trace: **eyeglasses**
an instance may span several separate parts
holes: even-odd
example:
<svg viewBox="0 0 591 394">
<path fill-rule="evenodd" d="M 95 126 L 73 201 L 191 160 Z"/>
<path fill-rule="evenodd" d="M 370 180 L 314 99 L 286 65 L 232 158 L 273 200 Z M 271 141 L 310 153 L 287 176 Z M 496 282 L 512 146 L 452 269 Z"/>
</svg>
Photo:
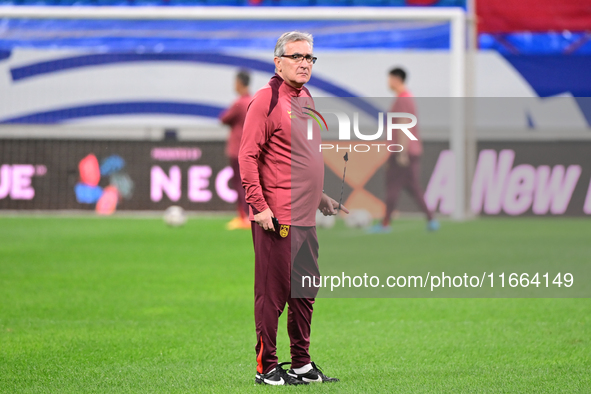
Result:
<svg viewBox="0 0 591 394">
<path fill-rule="evenodd" d="M 304 55 L 297 53 L 290 55 L 281 55 L 281 57 L 283 57 L 291 59 L 298 63 L 302 61 L 302 59 L 304 59 L 309 63 L 315 64 L 317 57 L 313 57 L 312 55 Z"/>
</svg>

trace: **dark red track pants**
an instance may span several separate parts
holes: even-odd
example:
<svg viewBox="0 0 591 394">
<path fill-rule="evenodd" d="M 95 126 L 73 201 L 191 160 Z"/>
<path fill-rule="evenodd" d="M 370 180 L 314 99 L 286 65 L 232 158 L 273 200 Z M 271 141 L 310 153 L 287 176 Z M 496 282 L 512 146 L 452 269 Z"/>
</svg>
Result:
<svg viewBox="0 0 591 394">
<path fill-rule="evenodd" d="M 391 215 L 396 207 L 401 190 L 405 188 L 409 191 L 419 207 L 425 214 L 428 220 L 433 220 L 433 215 L 429 210 L 424 200 L 424 196 L 423 191 L 419 183 L 420 165 L 420 156 L 409 156 L 409 164 L 404 168 L 397 163 L 395 155 L 391 155 L 387 163 L 386 178 L 386 210 L 382 225 L 388 225 L 390 222 Z"/>
<path fill-rule="evenodd" d="M 282 237 L 280 229 L 274 232 L 265 231 L 253 221 L 252 229 L 255 257 L 255 319 L 257 339 L 256 349 L 257 359 L 257 372 L 268 373 L 277 366 L 276 343 L 278 320 L 287 302 L 288 306 L 287 328 L 290 341 L 292 368 L 299 368 L 311 362 L 309 352 L 311 319 L 313 311 L 314 298 L 293 298 L 291 288 L 293 267 L 294 283 L 301 283 L 301 274 L 318 275 L 318 244 L 315 227 L 290 227 L 285 235 L 285 225 Z"/>
</svg>

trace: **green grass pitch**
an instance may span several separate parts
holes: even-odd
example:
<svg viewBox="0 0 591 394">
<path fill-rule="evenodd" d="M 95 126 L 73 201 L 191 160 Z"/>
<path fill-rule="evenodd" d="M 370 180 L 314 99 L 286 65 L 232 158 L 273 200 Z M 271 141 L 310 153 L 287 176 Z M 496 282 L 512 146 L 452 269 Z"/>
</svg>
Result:
<svg viewBox="0 0 591 394">
<path fill-rule="evenodd" d="M 498 393 L 591 393 L 591 299 L 318 299 L 314 309 L 311 351 L 314 360 L 330 375 L 342 379 L 338 384 L 280 388 L 255 386 L 255 340 L 253 310 L 253 252 L 249 231 L 226 231 L 223 226 L 229 218 L 191 218 L 183 228 L 168 228 L 158 219 L 111 218 L 0 217 L 0 393 L 136 393 L 247 392 L 424 393 Z M 442 259 L 474 258 L 475 253 L 507 259 L 548 253 L 588 264 L 591 260 L 591 221 L 579 219 L 535 219 L 483 219 L 465 223 L 444 222 L 439 234 L 425 235 L 423 222 L 408 220 L 395 223 L 403 230 L 384 236 L 399 244 L 400 259 L 413 259 L 412 245 L 430 235 L 431 248 L 440 248 Z M 289 361 L 285 312 L 280 321 L 278 357 L 282 361 Z M 322 263 L 322 240 L 333 233 L 320 230 Z M 472 240 L 467 254 L 464 239 Z M 492 231 L 496 242 L 489 242 Z"/>
</svg>

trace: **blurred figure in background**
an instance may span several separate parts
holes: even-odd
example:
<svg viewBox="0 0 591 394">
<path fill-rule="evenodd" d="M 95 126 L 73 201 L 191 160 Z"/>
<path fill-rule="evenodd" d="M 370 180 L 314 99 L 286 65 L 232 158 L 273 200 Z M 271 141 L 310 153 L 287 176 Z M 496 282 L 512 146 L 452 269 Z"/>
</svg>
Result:
<svg viewBox="0 0 591 394">
<path fill-rule="evenodd" d="M 236 76 L 235 81 L 235 90 L 239 97 L 228 109 L 221 113 L 220 118 L 222 123 L 231 127 L 231 131 L 226 146 L 226 155 L 228 156 L 234 174 L 231 180 L 231 185 L 238 194 L 237 203 L 238 216 L 227 223 L 228 230 L 241 229 L 251 229 L 251 224 L 248 218 L 248 206 L 245 199 L 245 192 L 241 183 L 238 156 L 243 130 L 244 122 L 248 106 L 251 100 L 251 96 L 249 91 L 250 75 L 248 71 L 244 70 L 240 70 Z"/>
<path fill-rule="evenodd" d="M 397 212 L 396 209 L 401 190 L 405 188 L 410 192 L 415 201 L 428 220 L 427 229 L 431 231 L 439 230 L 439 223 L 433 218 L 433 214 L 426 205 L 423 191 L 419 183 L 420 165 L 420 160 L 423 150 L 417 125 L 409 130 L 418 140 L 410 140 L 400 128 L 393 136 L 393 143 L 402 145 L 403 151 L 391 154 L 387 162 L 386 175 L 386 208 L 385 215 L 381 222 L 368 230 L 374 233 L 386 233 L 391 231 L 390 224 L 393 212 Z M 404 69 L 396 67 L 389 71 L 389 87 L 397 96 L 390 112 L 398 112 L 409 113 L 417 116 L 416 104 L 412 95 L 408 90 L 405 83 L 407 75 Z"/>
</svg>

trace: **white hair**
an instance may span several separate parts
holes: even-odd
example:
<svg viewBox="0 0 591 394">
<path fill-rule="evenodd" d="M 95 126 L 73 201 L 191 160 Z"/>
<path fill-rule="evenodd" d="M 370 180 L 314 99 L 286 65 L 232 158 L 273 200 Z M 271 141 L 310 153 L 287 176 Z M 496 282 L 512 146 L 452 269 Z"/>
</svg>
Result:
<svg viewBox="0 0 591 394">
<path fill-rule="evenodd" d="M 309 44 L 311 49 L 313 49 L 313 36 L 310 34 L 297 31 L 291 31 L 293 32 L 288 32 L 281 35 L 277 41 L 274 52 L 274 57 L 280 57 L 285 54 L 285 46 L 287 43 L 299 41 L 305 41 Z"/>
</svg>

